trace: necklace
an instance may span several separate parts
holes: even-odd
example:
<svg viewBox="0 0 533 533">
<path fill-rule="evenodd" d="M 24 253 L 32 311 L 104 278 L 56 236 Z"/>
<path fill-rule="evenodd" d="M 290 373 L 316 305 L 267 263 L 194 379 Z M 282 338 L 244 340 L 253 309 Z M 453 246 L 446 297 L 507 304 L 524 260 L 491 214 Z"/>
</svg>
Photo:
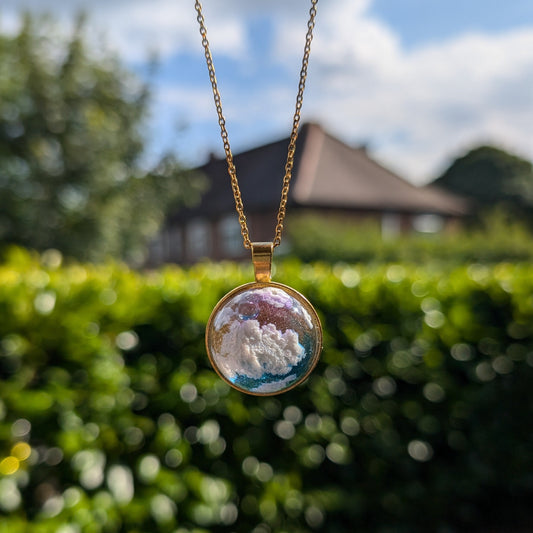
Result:
<svg viewBox="0 0 533 533">
<path fill-rule="evenodd" d="M 200 1 L 196 0 L 195 6 L 210 79 L 237 213 L 245 248 L 251 250 L 255 281 L 236 288 L 224 296 L 215 307 L 208 321 L 206 329 L 206 350 L 212 366 L 222 379 L 236 389 L 249 394 L 264 396 L 277 394 L 291 389 L 306 379 L 317 364 L 322 346 L 322 331 L 320 321 L 314 308 L 305 297 L 291 287 L 271 281 L 271 267 L 274 248 L 280 245 L 281 241 L 298 134 L 303 97 L 318 0 L 311 0 L 308 23 L 292 128 L 290 138 L 274 237 L 272 242 L 251 242 L 227 130 L 204 18 Z"/>
</svg>

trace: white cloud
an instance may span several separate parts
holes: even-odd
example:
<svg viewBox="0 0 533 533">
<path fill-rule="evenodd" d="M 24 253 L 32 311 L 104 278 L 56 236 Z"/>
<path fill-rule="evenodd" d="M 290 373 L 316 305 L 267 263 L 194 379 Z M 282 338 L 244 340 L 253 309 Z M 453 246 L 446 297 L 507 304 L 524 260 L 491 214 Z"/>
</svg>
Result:
<svg viewBox="0 0 533 533">
<path fill-rule="evenodd" d="M 406 177 L 419 183 L 434 177 L 450 157 L 479 142 L 494 142 L 533 159 L 533 137 L 530 133 L 533 111 L 530 94 L 533 83 L 533 25 L 499 34 L 464 34 L 406 50 L 394 30 L 369 13 L 373 0 L 330 0 L 320 1 L 302 117 L 319 121 L 333 133 L 349 142 L 368 142 L 371 149 L 380 159 Z M 277 131 L 284 136 L 293 111 L 297 77 L 303 46 L 309 2 L 278 0 L 204 0 L 205 17 L 215 58 L 231 57 L 236 66 L 231 83 L 222 83 L 224 108 L 235 149 L 253 144 L 253 137 L 265 141 L 265 131 Z M 217 127 L 192 0 L 16 0 L 3 0 L 1 27 L 13 27 L 15 10 L 53 11 L 63 21 L 71 21 L 75 12 L 87 7 L 93 29 L 107 36 L 107 40 L 129 62 L 142 62 L 155 49 L 163 63 L 174 55 L 187 54 L 197 62 L 204 78 L 198 82 L 198 73 L 182 72 L 156 86 L 156 112 L 163 110 L 172 122 L 182 114 L 187 121 L 211 122 Z M 247 25 L 250 18 L 267 17 L 275 28 L 272 49 L 264 56 L 264 65 L 253 65 L 259 75 L 263 67 L 273 74 L 270 82 L 250 90 L 249 82 L 257 72 L 250 70 L 250 48 L 255 40 Z"/>
<path fill-rule="evenodd" d="M 511 31 L 498 35 L 471 34 L 406 51 L 389 28 L 367 14 L 368 2 L 339 1 L 324 8 L 312 53 L 312 66 L 305 109 L 336 134 L 352 142 L 368 141 L 379 158 L 413 181 L 421 182 L 436 176 L 446 158 L 457 155 L 458 151 L 479 142 L 494 142 L 533 157 L 533 139 L 529 133 L 533 117 L 533 106 L 530 101 L 531 85 L 533 81 L 533 28 Z M 294 49 L 295 35 L 285 25 L 281 30 L 278 50 Z M 338 16 L 337 8 L 342 6 L 342 17 Z"/>
<path fill-rule="evenodd" d="M 146 60 L 150 52 L 156 51 L 162 60 L 177 52 L 201 51 L 201 47 L 194 3 L 189 0 L 116 0 L 110 1 L 104 0 L 24 0 L 4 0 L 1 11 L 6 14 L 3 26 L 10 30 L 14 27 L 15 14 L 26 11 L 37 13 L 52 13 L 60 22 L 70 26 L 74 17 L 81 12 L 89 13 L 89 28 L 99 37 L 103 35 L 105 40 L 128 61 L 141 62 Z M 220 22 L 209 29 L 209 38 L 217 42 L 217 48 L 220 53 L 238 55 L 245 49 L 245 25 L 244 16 L 232 17 L 228 10 L 221 10 L 219 5 L 214 4 L 213 14 Z"/>
</svg>

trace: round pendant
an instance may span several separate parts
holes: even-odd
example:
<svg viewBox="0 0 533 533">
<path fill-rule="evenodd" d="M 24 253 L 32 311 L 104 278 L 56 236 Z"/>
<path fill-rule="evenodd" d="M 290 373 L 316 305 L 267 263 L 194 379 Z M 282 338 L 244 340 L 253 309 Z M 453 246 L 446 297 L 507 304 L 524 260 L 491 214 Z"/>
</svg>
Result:
<svg viewBox="0 0 533 533">
<path fill-rule="evenodd" d="M 318 362 L 322 343 L 322 330 L 317 313 L 307 299 L 294 289 L 276 282 L 255 282 L 243 285 L 231 291 L 221 299 L 212 312 L 206 329 L 206 346 L 209 359 L 219 376 L 233 387 L 243 392 L 255 395 L 273 395 L 287 391 L 305 380 Z"/>
</svg>

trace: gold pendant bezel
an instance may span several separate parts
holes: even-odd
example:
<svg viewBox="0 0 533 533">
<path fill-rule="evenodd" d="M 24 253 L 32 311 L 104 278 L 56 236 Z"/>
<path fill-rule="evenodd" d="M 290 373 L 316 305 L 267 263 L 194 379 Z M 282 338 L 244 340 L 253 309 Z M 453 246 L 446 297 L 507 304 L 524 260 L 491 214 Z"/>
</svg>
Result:
<svg viewBox="0 0 533 533">
<path fill-rule="evenodd" d="M 266 282 L 255 281 L 241 285 L 232 290 L 219 300 L 212 312 L 207 323 L 205 337 L 205 344 L 208 357 L 213 368 L 220 378 L 233 388 L 243 393 L 255 396 L 272 396 L 284 393 L 294 388 L 302 383 L 307 379 L 318 363 L 322 349 L 322 342 L 323 338 L 321 322 L 316 311 L 311 303 L 301 293 L 289 286 L 279 283 L 270 281 Z M 288 386 L 280 390 L 274 391 L 259 392 L 249 390 L 234 383 L 224 375 L 217 364 L 212 349 L 212 338 L 214 334 L 214 321 L 218 313 L 226 304 L 231 299 L 243 292 L 251 290 L 264 288 L 267 287 L 274 287 L 283 290 L 301 304 L 309 314 L 315 333 L 313 352 L 309 357 L 310 358 L 309 365 L 306 371 Z"/>
</svg>

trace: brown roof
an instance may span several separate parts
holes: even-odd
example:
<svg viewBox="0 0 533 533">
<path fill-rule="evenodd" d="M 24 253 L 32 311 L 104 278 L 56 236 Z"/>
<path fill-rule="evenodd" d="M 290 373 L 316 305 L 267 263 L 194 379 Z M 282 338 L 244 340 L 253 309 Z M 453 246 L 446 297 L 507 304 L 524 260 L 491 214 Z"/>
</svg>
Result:
<svg viewBox="0 0 533 533">
<path fill-rule="evenodd" d="M 417 187 L 404 180 L 369 157 L 365 149 L 350 147 L 327 133 L 317 124 L 307 124 L 302 127 L 298 140 L 293 176 L 289 197 L 289 205 L 302 207 L 333 208 L 367 211 L 382 211 L 404 213 L 431 213 L 452 216 L 466 215 L 467 207 L 465 200 L 430 186 Z M 259 211 L 275 211 L 279 203 L 288 143 L 288 138 L 234 155 L 234 161 L 246 212 Z M 204 195 L 200 204 L 196 208 L 179 211 L 172 218 L 176 220 L 198 216 L 216 217 L 234 210 L 234 202 L 225 160 L 213 159 L 197 170 L 206 174 L 211 182 L 211 187 Z"/>
</svg>

